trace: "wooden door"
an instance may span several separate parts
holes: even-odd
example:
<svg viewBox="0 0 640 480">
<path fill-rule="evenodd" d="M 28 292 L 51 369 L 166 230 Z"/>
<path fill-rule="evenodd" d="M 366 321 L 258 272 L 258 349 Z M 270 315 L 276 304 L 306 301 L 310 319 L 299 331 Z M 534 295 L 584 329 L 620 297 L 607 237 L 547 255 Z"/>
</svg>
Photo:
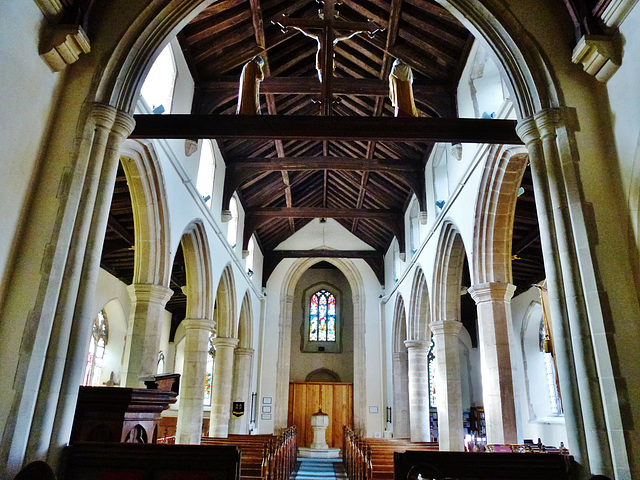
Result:
<svg viewBox="0 0 640 480">
<path fill-rule="evenodd" d="M 353 384 L 349 383 L 291 382 L 289 392 L 288 425 L 295 425 L 297 429 L 299 446 L 304 447 L 309 447 L 313 440 L 313 431 L 311 427 L 311 415 L 318 412 L 320 408 L 329 416 L 329 424 L 326 434 L 326 441 L 330 448 L 342 448 L 343 438 L 343 426 L 346 425 L 353 429 Z"/>
</svg>

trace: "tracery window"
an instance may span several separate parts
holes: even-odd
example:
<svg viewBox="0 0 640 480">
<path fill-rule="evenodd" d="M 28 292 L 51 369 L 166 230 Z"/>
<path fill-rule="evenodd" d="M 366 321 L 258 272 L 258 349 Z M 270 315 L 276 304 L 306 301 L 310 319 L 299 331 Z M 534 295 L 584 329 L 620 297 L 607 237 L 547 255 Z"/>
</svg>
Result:
<svg viewBox="0 0 640 480">
<path fill-rule="evenodd" d="M 102 373 L 102 368 L 105 350 L 108 340 L 108 324 L 103 312 L 104 311 L 100 311 L 94 320 L 88 356 L 83 385 L 88 386 L 99 386 Z"/>
<path fill-rule="evenodd" d="M 312 295 L 310 299 L 309 314 L 309 341 L 321 341 L 336 342 L 336 299 L 334 295 L 325 289 L 321 289 Z"/>
</svg>

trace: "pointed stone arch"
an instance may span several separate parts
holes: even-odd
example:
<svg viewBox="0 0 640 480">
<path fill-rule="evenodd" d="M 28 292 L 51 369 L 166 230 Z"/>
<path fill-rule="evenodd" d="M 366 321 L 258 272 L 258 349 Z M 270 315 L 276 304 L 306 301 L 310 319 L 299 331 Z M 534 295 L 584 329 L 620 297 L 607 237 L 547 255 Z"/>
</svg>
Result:
<svg viewBox="0 0 640 480">
<path fill-rule="evenodd" d="M 393 379 L 392 383 L 393 391 L 393 409 L 392 413 L 393 423 L 393 433 L 396 438 L 406 438 L 410 437 L 410 416 L 409 393 L 408 353 L 405 342 L 408 338 L 407 333 L 407 315 L 402 296 L 398 293 L 394 309 L 394 315 L 392 344 L 393 348 L 392 357 L 392 371 Z"/>
<path fill-rule="evenodd" d="M 186 272 L 186 317 L 181 324 L 185 330 L 184 360 L 176 436 L 176 443 L 199 444 L 202 430 L 203 412 L 203 392 L 206 375 L 207 357 L 209 353 L 209 339 L 214 328 L 213 311 L 214 306 L 212 293 L 211 262 L 209 244 L 204 226 L 200 221 L 195 221 L 186 227 L 181 240 Z"/>
<path fill-rule="evenodd" d="M 235 281 L 230 263 L 225 266 L 220 277 L 215 297 L 215 310 L 214 314 L 216 325 L 217 337 L 237 338 L 237 310 Z"/>
<path fill-rule="evenodd" d="M 429 293 L 426 278 L 421 267 L 417 267 L 415 272 L 411 290 L 411 305 L 409 314 L 408 331 L 408 335 L 407 340 L 429 340 L 430 336 L 429 331 L 429 325 L 431 321 L 431 317 Z"/>
<path fill-rule="evenodd" d="M 146 140 L 129 140 L 125 141 L 121 150 L 120 160 L 123 166 L 130 192 L 133 210 L 135 238 L 135 258 L 133 283 L 153 284 L 168 286 L 171 268 L 169 211 L 166 196 L 166 189 L 163 172 L 152 144 Z"/>
<path fill-rule="evenodd" d="M 364 344 L 365 330 L 365 293 L 363 279 L 358 269 L 350 259 L 328 258 L 301 258 L 296 260 L 288 270 L 283 280 L 280 296 L 279 338 L 276 383 L 275 414 L 275 430 L 280 431 L 287 427 L 289 386 L 292 319 L 293 303 L 295 288 L 303 273 L 314 264 L 323 261 L 330 263 L 337 267 L 347 279 L 351 288 L 353 305 L 354 367 L 354 385 L 353 398 L 363 399 L 354 403 L 354 429 L 365 432 L 366 422 L 366 409 L 365 348 Z"/>
<path fill-rule="evenodd" d="M 450 222 L 446 222 L 442 228 L 436 252 L 435 276 L 433 286 L 433 322 L 452 321 L 460 321 L 460 301 L 461 285 L 465 254 L 465 250 L 462 238 L 456 227 Z"/>
<path fill-rule="evenodd" d="M 244 296 L 241 304 L 238 325 L 238 330 L 237 337 L 239 340 L 238 348 L 252 348 L 253 342 L 253 309 L 251 300 L 248 290 Z"/>
<path fill-rule="evenodd" d="M 491 149 L 484 170 L 476 207 L 472 261 L 473 283 L 499 282 L 504 283 L 512 283 L 511 259 L 513 227 L 518 189 L 528 162 L 528 151 L 523 147 L 514 147 L 496 146 Z"/>
<path fill-rule="evenodd" d="M 406 351 L 404 343 L 408 339 L 407 332 L 407 318 L 405 306 L 402 296 L 398 293 L 394 308 L 393 335 L 392 339 L 393 351 L 394 353 Z"/>
</svg>

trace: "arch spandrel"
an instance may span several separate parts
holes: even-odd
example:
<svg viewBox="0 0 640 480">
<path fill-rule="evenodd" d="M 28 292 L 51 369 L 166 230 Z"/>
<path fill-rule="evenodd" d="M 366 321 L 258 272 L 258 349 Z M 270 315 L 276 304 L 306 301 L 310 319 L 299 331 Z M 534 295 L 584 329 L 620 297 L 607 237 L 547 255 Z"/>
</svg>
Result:
<svg viewBox="0 0 640 480">
<path fill-rule="evenodd" d="M 197 319 L 212 319 L 213 313 L 213 308 L 211 266 L 211 258 L 208 241 L 204 226 L 200 223 L 195 223 L 188 226 L 184 233 L 181 241 L 185 263 L 187 286 L 187 305 L 186 318 Z"/>
<path fill-rule="evenodd" d="M 223 270 L 216 290 L 215 303 L 215 317 L 217 328 L 217 337 L 231 337 L 236 338 L 238 330 L 237 302 L 236 299 L 236 286 L 231 265 L 227 264 Z"/>
<path fill-rule="evenodd" d="M 394 309 L 394 315 L 392 335 L 392 343 L 393 353 L 404 352 L 406 348 L 404 343 L 407 339 L 407 317 L 404 300 L 399 293 L 396 298 Z"/>
</svg>

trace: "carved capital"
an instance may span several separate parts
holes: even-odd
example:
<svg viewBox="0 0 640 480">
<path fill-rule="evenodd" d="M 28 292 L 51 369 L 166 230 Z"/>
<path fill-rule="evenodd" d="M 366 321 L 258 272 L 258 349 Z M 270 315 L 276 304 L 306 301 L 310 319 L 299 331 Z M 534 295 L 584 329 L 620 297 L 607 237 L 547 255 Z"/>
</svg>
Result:
<svg viewBox="0 0 640 480">
<path fill-rule="evenodd" d="M 621 65 L 622 60 L 620 42 L 615 36 L 595 35 L 588 34 L 583 36 L 579 41 L 573 51 L 572 60 L 574 64 L 582 64 L 584 69 L 587 73 L 596 77 L 600 82 L 605 83 L 614 75 Z"/>
<path fill-rule="evenodd" d="M 431 322 L 429 326 L 435 337 L 436 336 L 444 335 L 449 336 L 457 336 L 460 331 L 462 327 L 462 323 L 458 321 L 450 320 L 446 321 Z"/>
<path fill-rule="evenodd" d="M 234 355 L 237 356 L 252 356 L 254 353 L 254 349 L 250 348 L 245 348 L 237 347 L 234 351 Z"/>
<path fill-rule="evenodd" d="M 66 25 L 64 24 L 48 27 L 48 31 L 40 45 L 40 56 L 47 64 L 52 71 L 57 72 L 62 70 L 68 65 L 75 63 L 79 58 L 82 53 L 89 53 L 91 49 L 89 39 L 80 25 Z"/>
<path fill-rule="evenodd" d="M 485 283 L 473 285 L 468 289 L 468 291 L 477 304 L 488 302 L 499 301 L 509 303 L 516 289 L 515 285 L 507 283 L 489 282 Z"/>
<path fill-rule="evenodd" d="M 198 141 L 196 140 L 190 139 L 186 139 L 185 142 L 185 155 L 188 157 L 195 153 L 198 149 Z"/>
<path fill-rule="evenodd" d="M 617 28 L 624 20 L 637 3 L 637 0 L 611 0 L 600 16 L 607 26 Z"/>
<path fill-rule="evenodd" d="M 530 118 L 523 119 L 519 121 L 516 127 L 516 132 L 526 145 L 529 145 L 540 140 L 540 133 L 533 117 L 528 117 Z"/>
<path fill-rule="evenodd" d="M 186 318 L 181 322 L 186 330 L 204 330 L 212 332 L 215 326 L 215 322 L 213 320 L 204 318 L 198 319 L 190 318 Z"/>
<path fill-rule="evenodd" d="M 132 303 L 142 303 L 140 302 L 156 303 L 164 306 L 174 293 L 173 290 L 162 285 L 134 283 L 127 287 Z"/>
<path fill-rule="evenodd" d="M 117 111 L 117 112 L 112 129 L 112 131 L 124 139 L 128 137 L 133 130 L 135 126 L 135 121 L 132 115 L 129 114 L 122 111 Z"/>
<path fill-rule="evenodd" d="M 430 340 L 406 340 L 404 343 L 408 350 L 426 350 L 429 348 L 430 344 Z"/>
<path fill-rule="evenodd" d="M 227 347 L 228 348 L 235 349 L 239 342 L 239 339 L 231 337 L 217 337 L 212 339 L 211 344 L 218 349 Z"/>
</svg>

